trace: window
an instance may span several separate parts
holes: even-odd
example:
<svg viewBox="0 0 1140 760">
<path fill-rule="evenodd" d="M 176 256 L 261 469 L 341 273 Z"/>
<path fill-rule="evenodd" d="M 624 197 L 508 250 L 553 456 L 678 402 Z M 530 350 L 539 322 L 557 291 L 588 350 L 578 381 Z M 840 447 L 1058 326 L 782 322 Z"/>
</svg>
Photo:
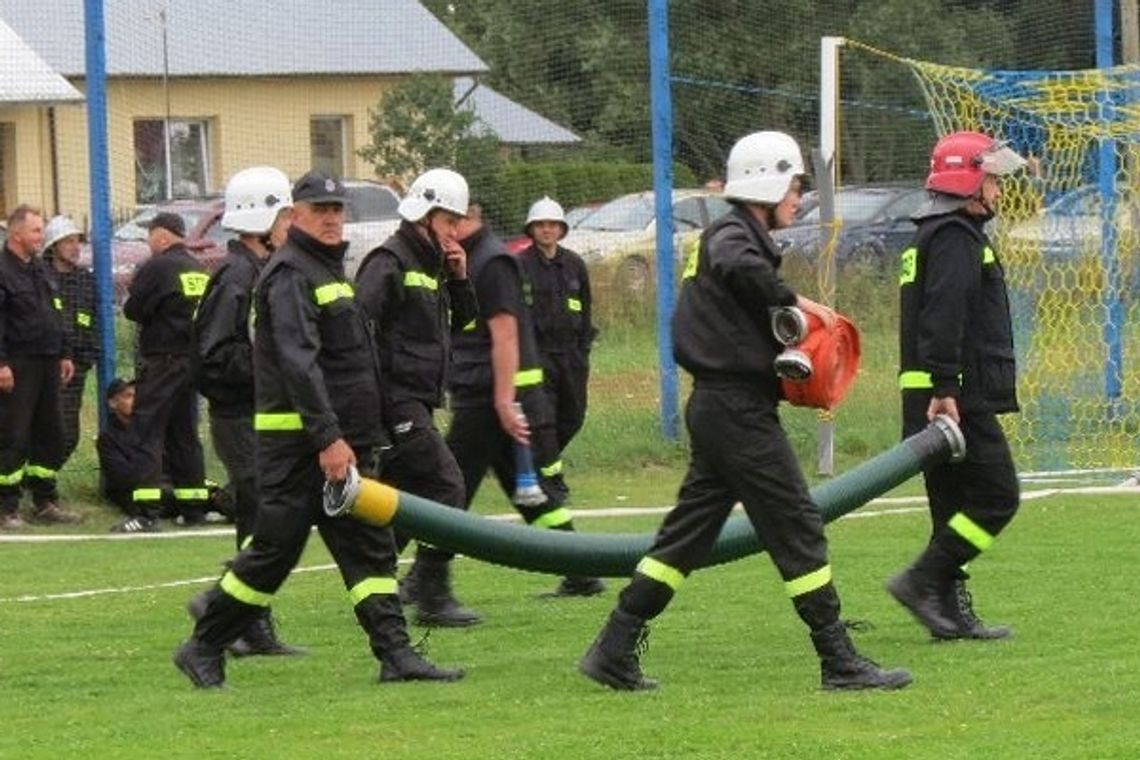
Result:
<svg viewBox="0 0 1140 760">
<path fill-rule="evenodd" d="M 310 129 L 311 165 L 313 169 L 321 172 L 330 177 L 344 177 L 346 173 L 346 118 L 338 116 L 319 116 L 311 118 Z"/>
<path fill-rule="evenodd" d="M 136 176 L 136 198 L 138 203 L 154 203 L 163 199 L 201 197 L 210 191 L 208 130 L 206 120 L 170 120 L 169 147 L 169 174 L 167 170 L 167 142 L 164 119 L 136 120 L 134 126 L 134 141 Z"/>
</svg>

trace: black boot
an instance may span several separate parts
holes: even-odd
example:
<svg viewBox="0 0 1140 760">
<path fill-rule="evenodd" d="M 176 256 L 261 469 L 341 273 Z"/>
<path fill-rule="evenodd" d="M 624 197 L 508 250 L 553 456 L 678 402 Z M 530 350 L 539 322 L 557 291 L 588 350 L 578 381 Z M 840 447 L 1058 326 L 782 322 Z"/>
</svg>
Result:
<svg viewBox="0 0 1140 760">
<path fill-rule="evenodd" d="M 616 608 L 579 663 L 579 670 L 592 680 L 617 690 L 649 690 L 658 688 L 657 680 L 644 676 L 640 668 L 639 657 L 647 648 L 648 629 L 644 620 Z"/>
<path fill-rule="evenodd" d="M 965 579 L 955 579 L 944 593 L 943 605 L 946 615 L 956 626 L 954 635 L 940 638 L 994 640 L 1010 638 L 1013 632 L 1010 627 L 1003 625 L 987 626 L 976 614 L 973 608 L 972 597 L 966 586 Z"/>
<path fill-rule="evenodd" d="M 888 592 L 914 616 L 937 639 L 954 638 L 958 629 L 957 625 L 945 615 L 944 600 L 952 580 L 941 581 L 913 566 L 889 580 L 886 586 Z"/>
<path fill-rule="evenodd" d="M 173 658 L 174 663 L 192 682 L 197 688 L 216 688 L 224 686 L 225 679 L 224 666 L 224 657 L 221 649 L 213 647 L 192 636 L 176 649 Z"/>
<path fill-rule="evenodd" d="M 912 682 L 911 674 L 905 669 L 885 670 L 869 659 L 859 654 L 853 644 L 842 621 L 838 621 L 822 629 L 811 633 L 811 639 L 821 661 L 821 687 L 826 690 L 895 689 L 904 687 Z"/>
<path fill-rule="evenodd" d="M 421 625 L 443 627 L 468 627 L 482 622 L 481 616 L 474 611 L 463 607 L 453 595 L 450 582 L 450 559 L 446 557 L 429 557 L 421 556 L 416 563 L 421 568 L 418 575 L 416 622 Z"/>
<path fill-rule="evenodd" d="M 270 609 L 267 606 L 262 614 L 258 615 L 245 630 L 242 635 L 228 647 L 228 651 L 236 657 L 251 656 L 297 656 L 307 654 L 307 650 L 286 644 L 278 638 Z"/>
<path fill-rule="evenodd" d="M 403 577 L 398 580 L 398 596 L 402 605 L 413 605 L 418 603 L 419 584 L 419 573 L 421 569 L 421 563 L 417 560 Z"/>
<path fill-rule="evenodd" d="M 453 682 L 462 679 L 465 674 L 463 669 L 446 669 L 438 667 L 426 660 L 410 644 L 382 655 L 379 682 L 426 681 L 434 681 Z"/>
<path fill-rule="evenodd" d="M 568 576 L 561 579 L 560 583 L 553 591 L 544 593 L 542 597 L 547 598 L 576 597 L 592 597 L 605 591 L 606 585 L 600 578 L 576 576 Z"/>
</svg>

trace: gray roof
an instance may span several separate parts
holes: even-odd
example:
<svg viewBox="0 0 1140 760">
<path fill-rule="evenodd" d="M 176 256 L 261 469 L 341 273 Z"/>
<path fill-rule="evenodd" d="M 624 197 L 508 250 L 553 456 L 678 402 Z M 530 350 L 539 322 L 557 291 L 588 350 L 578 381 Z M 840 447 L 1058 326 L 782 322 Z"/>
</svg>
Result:
<svg viewBox="0 0 1140 760">
<path fill-rule="evenodd" d="M 0 104 L 45 104 L 76 101 L 83 101 L 83 96 L 28 46 L 12 28 L 0 19 Z"/>
<path fill-rule="evenodd" d="M 425 71 L 452 74 L 473 74 L 486 71 L 488 66 L 416 0 L 242 0 L 104 0 L 108 75 L 113 76 L 160 76 L 164 74 L 161 11 L 166 8 L 169 73 L 173 76 L 332 74 L 394 74 Z M 84 3 L 80 0 L 0 0 L 0 15 L 52 68 L 67 77 L 82 77 L 85 70 Z"/>
<path fill-rule="evenodd" d="M 498 137 L 502 142 L 510 144 L 568 144 L 582 141 L 577 135 L 537 113 L 468 77 L 457 77 L 454 83 L 455 100 L 461 101 L 460 108 L 472 111 L 479 119 L 475 130 L 483 134 L 489 133 Z"/>
</svg>

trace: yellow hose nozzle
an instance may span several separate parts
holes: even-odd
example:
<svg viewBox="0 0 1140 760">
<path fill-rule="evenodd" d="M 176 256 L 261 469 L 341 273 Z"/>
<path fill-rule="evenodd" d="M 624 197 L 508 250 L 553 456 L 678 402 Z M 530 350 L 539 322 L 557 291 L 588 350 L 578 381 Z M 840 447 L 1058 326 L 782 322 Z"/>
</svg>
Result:
<svg viewBox="0 0 1140 760">
<path fill-rule="evenodd" d="M 356 467 L 350 467 L 347 479 L 340 482 L 326 482 L 323 493 L 323 507 L 326 514 L 331 517 L 348 515 L 368 523 L 385 527 L 391 523 L 398 509 L 399 493 L 396 489 L 370 478 L 361 477 Z"/>
</svg>

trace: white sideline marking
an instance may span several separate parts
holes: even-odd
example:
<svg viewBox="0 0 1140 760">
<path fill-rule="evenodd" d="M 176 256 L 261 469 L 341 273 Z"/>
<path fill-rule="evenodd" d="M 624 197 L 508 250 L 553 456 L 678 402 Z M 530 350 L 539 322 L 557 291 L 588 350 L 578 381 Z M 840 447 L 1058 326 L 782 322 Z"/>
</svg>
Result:
<svg viewBox="0 0 1140 760">
<path fill-rule="evenodd" d="M 0 543 L 46 543 L 66 541 L 170 539 L 177 538 L 232 537 L 233 529 L 207 529 L 163 533 L 125 534 L 31 535 L 0 535 Z M 21 603 L 81 598 L 196 585 L 215 581 L 218 575 L 178 580 L 145 585 L 83 590 L 40 595 L 25 595 L 14 597 L 0 597 L 0 603 Z M 898 505 L 917 504 L 923 505 L 851 512 L 837 519 L 860 519 L 927 512 L 925 496 L 882 497 L 871 500 L 868 504 Z M 1140 487 L 1116 485 L 1078 488 L 1053 488 L 1024 492 L 1020 495 L 1024 502 L 1062 494 L 1111 495 L 1140 495 Z M 619 507 L 571 511 L 573 517 L 610 517 L 649 516 L 668 512 L 673 506 L 659 507 Z M 336 569 L 336 564 L 319 565 L 294 568 L 293 573 L 321 572 Z M 502 513 L 487 516 L 488 520 L 517 521 L 522 518 L 516 513 Z M 409 563 L 411 559 L 399 559 L 399 564 Z M 738 502 L 734 510 L 740 511 L 741 506 Z"/>
</svg>

